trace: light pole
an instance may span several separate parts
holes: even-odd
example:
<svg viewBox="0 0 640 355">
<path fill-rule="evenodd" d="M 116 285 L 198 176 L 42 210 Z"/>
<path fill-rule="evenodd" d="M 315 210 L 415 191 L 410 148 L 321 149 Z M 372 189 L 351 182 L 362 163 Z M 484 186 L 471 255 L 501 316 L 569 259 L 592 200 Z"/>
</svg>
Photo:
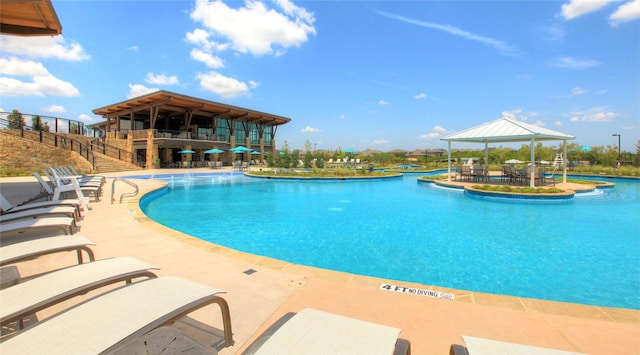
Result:
<svg viewBox="0 0 640 355">
<path fill-rule="evenodd" d="M 613 137 L 617 136 L 618 138 L 618 161 L 622 160 L 621 159 L 621 152 L 620 139 L 621 135 L 619 134 L 612 134 Z"/>
</svg>

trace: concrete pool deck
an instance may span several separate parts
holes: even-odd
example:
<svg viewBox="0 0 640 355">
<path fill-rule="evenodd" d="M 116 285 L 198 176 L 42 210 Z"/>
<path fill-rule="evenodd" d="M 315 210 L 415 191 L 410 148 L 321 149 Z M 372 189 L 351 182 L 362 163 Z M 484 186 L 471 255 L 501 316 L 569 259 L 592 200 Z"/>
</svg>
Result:
<svg viewBox="0 0 640 355">
<path fill-rule="evenodd" d="M 135 180 L 142 193 L 119 204 L 117 200 L 122 193 L 131 191 L 131 187 L 123 183 L 116 183 L 116 203 L 110 204 L 112 180 L 108 180 L 101 201 L 91 203 L 92 210 L 84 213 L 77 233 L 86 236 L 97 244 L 93 249 L 98 259 L 119 256 L 133 256 L 160 267 L 159 275 L 176 275 L 226 290 L 223 296 L 230 304 L 235 346 L 220 350 L 221 354 L 238 354 L 262 331 L 285 313 L 310 307 L 403 329 L 400 337 L 410 340 L 413 354 L 448 354 L 451 343 L 462 343 L 460 336 L 465 335 L 591 354 L 640 354 L 640 311 L 635 310 L 589 306 L 455 290 L 361 276 L 291 264 L 282 261 L 236 251 L 209 243 L 157 224 L 142 214 L 137 201 L 144 193 L 164 186 L 163 181 Z M 0 178 L 0 190 L 14 205 L 38 194 L 41 188 L 33 177 Z M 75 262 L 75 253 L 60 253 L 17 264 L 22 276 L 34 275 L 55 267 L 70 265 Z M 380 290 L 382 283 L 453 293 L 455 301 Z M 193 314 L 193 318 L 221 329 L 222 323 L 218 312 L 206 307 Z M 120 176 L 184 173 L 184 169 L 161 169 L 106 175 Z M 40 320 L 59 309 L 79 301 L 74 299 L 37 314 Z M 189 172 L 211 172 L 211 169 L 189 169 Z M 216 228 L 214 219 L 223 217 L 212 216 L 212 228 Z"/>
</svg>

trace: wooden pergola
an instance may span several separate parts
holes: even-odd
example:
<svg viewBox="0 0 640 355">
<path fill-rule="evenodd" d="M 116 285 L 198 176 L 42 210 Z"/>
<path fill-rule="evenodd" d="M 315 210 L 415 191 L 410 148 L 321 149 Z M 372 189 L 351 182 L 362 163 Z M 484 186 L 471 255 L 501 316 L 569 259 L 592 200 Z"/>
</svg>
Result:
<svg viewBox="0 0 640 355">
<path fill-rule="evenodd" d="M 8 35 L 23 36 L 55 36 L 62 34 L 62 26 L 53 6 L 50 0 L 2 0 L 0 4 L 0 33 Z"/>
</svg>

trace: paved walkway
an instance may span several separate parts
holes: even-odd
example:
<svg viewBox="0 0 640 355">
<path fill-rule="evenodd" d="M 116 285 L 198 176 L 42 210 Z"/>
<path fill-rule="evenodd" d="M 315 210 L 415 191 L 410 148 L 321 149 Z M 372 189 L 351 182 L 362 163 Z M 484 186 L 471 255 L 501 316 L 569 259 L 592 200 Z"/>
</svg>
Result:
<svg viewBox="0 0 640 355">
<path fill-rule="evenodd" d="M 285 313 L 311 307 L 403 329 L 400 337 L 411 340 L 413 354 L 448 354 L 451 343 L 462 343 L 460 336 L 467 335 L 551 348 L 597 354 L 640 354 L 640 311 L 587 306 L 446 289 L 367 277 L 295 265 L 276 260 L 239 252 L 202 241 L 153 222 L 139 211 L 137 197 L 122 204 L 110 204 L 112 182 L 109 178 L 101 201 L 91 203 L 92 210 L 84 214 L 77 231 L 97 243 L 95 250 L 97 258 L 131 255 L 161 267 L 159 275 L 176 275 L 226 290 L 225 296 L 231 307 L 235 346 L 221 350 L 221 354 L 234 354 L 243 350 L 253 338 Z M 35 178 L 0 178 L 0 192 L 15 204 L 37 195 L 40 190 Z M 51 268 L 75 263 L 75 253 L 62 253 L 18 264 L 22 276 L 34 275 Z M 455 301 L 380 290 L 380 285 L 386 282 L 402 286 L 454 293 Z M 193 318 L 221 329 L 222 325 L 218 312 L 206 307 L 193 314 Z M 162 187 L 160 181 L 136 179 L 143 193 Z M 115 183 L 116 197 L 132 188 L 123 183 Z M 148 170 L 124 175 L 170 173 L 170 170 Z M 39 312 L 40 320 L 58 308 Z M 64 307 L 78 300 L 70 300 L 59 306 Z M 212 171 L 204 169 L 193 169 L 189 172 Z"/>
</svg>

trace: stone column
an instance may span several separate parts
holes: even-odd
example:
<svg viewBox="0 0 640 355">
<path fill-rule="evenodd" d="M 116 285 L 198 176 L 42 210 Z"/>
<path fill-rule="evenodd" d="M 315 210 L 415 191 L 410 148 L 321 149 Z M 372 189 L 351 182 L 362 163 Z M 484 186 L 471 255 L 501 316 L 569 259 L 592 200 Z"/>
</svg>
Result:
<svg viewBox="0 0 640 355">
<path fill-rule="evenodd" d="M 146 149 L 146 168 L 160 168 L 160 162 L 158 148 L 158 144 L 154 144 L 154 130 L 147 130 Z"/>
</svg>

